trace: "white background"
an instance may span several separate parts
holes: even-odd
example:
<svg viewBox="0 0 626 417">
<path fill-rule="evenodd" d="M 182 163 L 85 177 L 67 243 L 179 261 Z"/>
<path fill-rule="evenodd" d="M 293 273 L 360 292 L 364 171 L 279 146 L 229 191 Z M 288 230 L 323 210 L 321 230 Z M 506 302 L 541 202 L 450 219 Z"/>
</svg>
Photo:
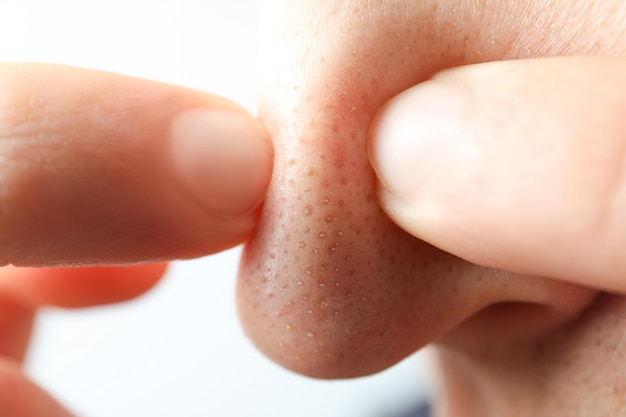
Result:
<svg viewBox="0 0 626 417">
<path fill-rule="evenodd" d="M 260 355 L 243 336 L 235 317 L 234 286 L 239 250 L 235 250 L 196 261 L 174 263 L 162 283 L 144 297 L 123 305 L 74 311 L 48 310 L 40 316 L 27 367 L 29 374 L 79 415 L 87 417 L 198 417 L 203 416 L 242 417 L 247 416 L 386 417 L 408 407 L 426 394 L 428 385 L 423 355 L 409 359 L 388 371 L 372 377 L 346 381 L 314 381 L 283 370 Z M 211 0 L 143 1 L 0 0 L 0 60 L 57 62 L 109 70 L 183 85 L 227 96 L 255 112 L 255 3 L 250 0 Z"/>
</svg>

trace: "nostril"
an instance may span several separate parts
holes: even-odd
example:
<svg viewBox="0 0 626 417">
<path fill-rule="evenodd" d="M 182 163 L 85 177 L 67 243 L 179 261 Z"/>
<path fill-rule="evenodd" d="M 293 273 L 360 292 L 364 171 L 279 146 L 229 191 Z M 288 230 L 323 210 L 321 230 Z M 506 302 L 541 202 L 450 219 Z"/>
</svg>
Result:
<svg viewBox="0 0 626 417">
<path fill-rule="evenodd" d="M 382 212 L 375 198 L 374 176 L 366 150 L 367 121 L 360 117 L 308 103 L 301 105 L 291 118 L 273 116 L 275 120 L 293 120 L 269 128 L 275 143 L 274 173 L 255 236 L 247 245 L 242 259 L 237 289 L 239 315 L 246 334 L 262 352 L 285 367 L 310 376 L 328 378 L 361 376 L 385 369 L 432 341 L 440 338 L 480 310 L 499 301 L 520 299 L 535 301 L 537 296 L 523 278 L 497 273 L 472 265 L 421 242 L 400 229 Z M 496 314 L 484 313 L 485 317 L 522 316 L 523 305 L 504 305 L 492 309 Z M 548 320 L 549 316 L 538 314 L 536 321 Z M 542 284 L 535 286 L 542 295 Z M 317 118 L 325 120 L 323 124 L 316 123 Z M 549 291 L 557 293 L 561 287 Z"/>
<path fill-rule="evenodd" d="M 508 342 L 514 340 L 526 340 L 539 337 L 565 325 L 571 322 L 589 308 L 598 297 L 599 292 L 572 286 L 563 286 L 560 291 L 553 292 L 548 289 L 547 294 L 552 295 L 548 300 L 534 301 L 501 301 L 490 304 L 484 307 L 455 328 L 452 332 L 444 337 L 442 343 L 460 344 L 465 346 L 495 342 Z M 549 283 L 547 287 L 554 287 L 554 283 Z M 541 294 L 542 290 L 536 293 Z"/>
<path fill-rule="evenodd" d="M 519 331 L 538 330 L 556 323 L 588 299 L 563 285 L 500 273 L 469 264 L 414 238 L 397 227 L 379 207 L 375 198 L 374 176 L 366 150 L 367 121 L 365 117 L 310 103 L 300 104 L 291 116 L 266 115 L 275 144 L 274 172 L 255 236 L 245 247 L 237 288 L 238 310 L 245 332 L 257 347 L 273 360 L 290 369 L 313 377 L 332 378 L 361 376 L 382 370 L 403 359 L 428 343 L 441 338 L 470 317 L 477 316 L 466 323 L 468 330 L 501 328 L 504 333 L 517 326 Z M 507 300 L 519 300 L 563 307 L 563 311 L 522 303 L 494 304 Z"/>
<path fill-rule="evenodd" d="M 318 377 L 355 376 L 380 370 L 408 355 L 427 341 L 434 330 L 420 331 L 416 309 L 410 307 L 412 300 L 419 302 L 419 295 L 428 296 L 430 283 L 418 277 L 436 275 L 441 268 L 433 249 L 398 229 L 380 209 L 375 200 L 374 179 L 365 148 L 367 123 L 358 122 L 358 127 L 338 128 L 342 115 L 333 113 L 323 115 L 325 120 L 340 119 L 335 123 L 326 123 L 327 127 L 312 128 L 314 121 L 295 117 L 300 123 L 287 125 L 274 132 L 276 143 L 275 171 L 255 237 L 246 247 L 242 261 L 238 289 L 239 312 L 245 330 L 257 346 L 272 358 L 289 368 Z M 414 335 L 408 339 L 398 327 L 405 328 Z M 306 113 L 319 115 L 320 111 L 312 110 Z"/>
<path fill-rule="evenodd" d="M 538 335 L 561 324 L 566 317 L 566 313 L 553 306 L 528 302 L 501 302 L 486 307 L 459 327 L 458 331 L 472 336 L 473 339 L 483 341 L 487 338 L 498 339 L 522 338 Z"/>
</svg>

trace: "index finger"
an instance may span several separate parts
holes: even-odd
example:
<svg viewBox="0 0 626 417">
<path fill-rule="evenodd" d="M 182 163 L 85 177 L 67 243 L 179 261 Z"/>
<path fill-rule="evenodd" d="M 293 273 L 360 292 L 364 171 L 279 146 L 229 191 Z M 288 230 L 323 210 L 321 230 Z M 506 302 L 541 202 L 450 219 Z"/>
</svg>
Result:
<svg viewBox="0 0 626 417">
<path fill-rule="evenodd" d="M 235 104 L 219 97 L 165 84 L 97 71 L 54 65 L 30 64 L 0 64 L 0 264 L 28 265 L 105 264 L 195 257 L 219 251 L 244 241 L 252 231 L 256 221 L 255 208 L 262 200 L 271 174 L 272 152 L 267 134 L 254 118 Z"/>
</svg>

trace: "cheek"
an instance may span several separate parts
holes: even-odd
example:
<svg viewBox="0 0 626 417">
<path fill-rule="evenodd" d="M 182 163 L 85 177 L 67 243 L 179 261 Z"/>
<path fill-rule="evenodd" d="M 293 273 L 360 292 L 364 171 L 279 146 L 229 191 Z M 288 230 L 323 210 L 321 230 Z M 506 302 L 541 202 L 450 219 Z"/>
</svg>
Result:
<svg viewBox="0 0 626 417">
<path fill-rule="evenodd" d="M 245 249 L 238 284 L 238 304 L 241 321 L 248 336 L 266 355 L 294 371 L 317 377 L 349 377 L 372 373 L 386 368 L 432 340 L 437 339 L 488 306 L 504 302 L 544 305 L 564 300 L 557 315 L 552 308 L 539 327 L 553 325 L 589 301 L 589 293 L 563 285 L 517 277 L 476 267 L 435 249 L 399 230 L 376 204 L 375 180 L 366 151 L 368 126 L 379 107 L 396 94 L 464 56 L 462 50 L 443 56 L 436 47 L 414 50 L 419 39 L 430 39 L 428 22 L 418 29 L 401 22 L 372 22 L 364 27 L 362 14 L 345 12 L 339 5 L 327 12 L 324 22 L 309 18 L 315 11 L 290 11 L 290 22 L 268 20 L 263 53 L 268 66 L 262 73 L 262 116 L 275 141 L 275 171 L 256 235 Z M 393 26 L 406 29 L 405 39 L 415 39 L 390 49 L 387 38 L 398 39 L 403 33 L 388 33 Z M 408 14 L 373 14 L 394 19 Z M 329 33 L 328 27 L 342 27 L 342 33 Z"/>
<path fill-rule="evenodd" d="M 442 385 L 440 398 L 445 400 L 445 416 L 623 416 L 626 387 L 624 375 L 624 347 L 626 343 L 626 303 L 623 296 L 602 295 L 582 314 L 568 325 L 533 340 L 491 344 L 480 346 L 462 346 L 445 342 L 439 344 L 438 349 L 442 375 L 445 381 Z"/>
</svg>

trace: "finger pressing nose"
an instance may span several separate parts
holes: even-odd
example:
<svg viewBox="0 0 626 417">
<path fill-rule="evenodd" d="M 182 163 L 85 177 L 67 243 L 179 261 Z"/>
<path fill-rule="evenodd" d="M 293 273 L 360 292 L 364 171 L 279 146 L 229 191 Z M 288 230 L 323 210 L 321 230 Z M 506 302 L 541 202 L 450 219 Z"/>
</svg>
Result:
<svg viewBox="0 0 626 417">
<path fill-rule="evenodd" d="M 238 106 L 222 98 L 168 85 L 102 72 L 52 65 L 7 64 L 0 66 L 0 228 L 0 264 L 35 265 L 118 263 L 192 257 L 215 252 L 238 244 L 247 238 L 255 225 L 255 209 L 262 200 L 271 174 L 272 150 L 266 133 L 257 121 Z"/>
<path fill-rule="evenodd" d="M 406 230 L 423 240 L 474 263 L 530 275 L 551 277 L 605 290 L 626 292 L 624 249 L 626 245 L 626 99 L 626 64 L 621 60 L 589 58 L 561 58 L 490 63 L 450 70 L 397 96 L 379 114 L 371 131 L 370 156 L 379 178 L 382 204 L 389 215 Z"/>
</svg>

